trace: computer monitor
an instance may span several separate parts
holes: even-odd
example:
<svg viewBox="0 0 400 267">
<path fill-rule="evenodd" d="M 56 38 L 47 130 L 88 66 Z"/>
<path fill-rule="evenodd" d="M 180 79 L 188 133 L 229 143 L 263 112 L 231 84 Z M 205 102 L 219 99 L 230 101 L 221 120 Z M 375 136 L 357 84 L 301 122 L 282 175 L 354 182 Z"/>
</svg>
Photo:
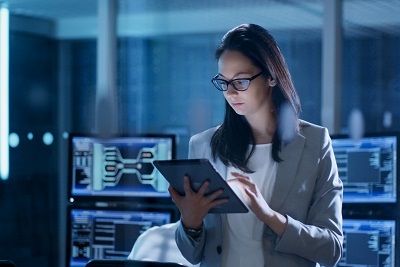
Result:
<svg viewBox="0 0 400 267">
<path fill-rule="evenodd" d="M 71 135 L 69 142 L 70 157 L 69 172 L 69 199 L 71 203 L 78 200 L 91 200 L 102 199 L 100 200 L 134 197 L 141 197 L 162 198 L 169 197 L 168 188 L 168 183 L 160 173 L 156 170 L 152 164 L 153 160 L 173 159 L 175 156 L 175 135 L 160 135 L 123 136 L 101 139 L 97 137 L 81 135 Z"/>
<path fill-rule="evenodd" d="M 395 203 L 397 199 L 397 159 L 398 135 L 382 135 L 377 136 L 364 137 L 359 139 L 355 139 L 339 136 L 332 136 L 332 145 L 336 159 L 340 178 L 343 182 L 344 186 L 344 192 L 343 203 Z"/>
<path fill-rule="evenodd" d="M 177 263 L 167 262 L 145 261 L 131 260 L 92 260 L 85 266 L 88 267 L 186 267 L 186 265 L 181 264 Z"/>
<path fill-rule="evenodd" d="M 337 266 L 349 267 L 350 266 L 361 266 L 394 267 L 395 265 L 395 247 L 396 225 L 395 220 L 357 219 L 343 219 L 344 245 L 344 252 L 342 258 Z"/>
<path fill-rule="evenodd" d="M 145 261 L 131 260 L 92 260 L 85 266 L 88 267 L 186 267 L 186 265 L 181 264 L 177 263 L 167 262 Z"/>
<path fill-rule="evenodd" d="M 139 235 L 149 228 L 169 223 L 175 220 L 176 214 L 174 207 L 170 207 L 145 209 L 123 208 L 75 207 L 68 207 L 68 214 L 67 239 L 67 267 L 84 267 L 90 259 L 100 259 L 121 260 L 126 259 L 131 251 L 134 244 Z"/>
</svg>

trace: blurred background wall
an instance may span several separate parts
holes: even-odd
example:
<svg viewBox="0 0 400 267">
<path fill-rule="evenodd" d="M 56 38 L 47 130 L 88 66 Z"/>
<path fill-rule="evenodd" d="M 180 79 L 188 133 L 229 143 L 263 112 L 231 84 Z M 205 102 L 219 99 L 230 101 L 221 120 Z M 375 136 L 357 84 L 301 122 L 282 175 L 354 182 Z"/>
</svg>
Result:
<svg viewBox="0 0 400 267">
<path fill-rule="evenodd" d="M 96 97 L 96 76 L 98 36 L 102 30 L 98 25 L 98 2 L 94 0 L 13 0 L 0 2 L 10 10 L 9 51 L 9 130 L 19 140 L 10 147 L 10 174 L 8 180 L 0 180 L 0 258 L 15 260 L 18 266 L 62 266 L 65 255 L 65 206 L 67 202 L 68 146 L 68 135 L 72 133 L 92 133 L 94 128 Z M 118 134 L 154 133 L 172 133 L 177 135 L 177 158 L 186 158 L 188 141 L 191 135 L 220 123 L 224 114 L 224 103 L 222 95 L 212 85 L 210 81 L 217 71 L 214 51 L 218 42 L 226 31 L 241 23 L 256 23 L 268 29 L 276 38 L 285 57 L 303 107 L 301 118 L 317 124 L 325 125 L 322 116 L 322 81 L 324 17 L 324 1 L 258 0 L 202 1 L 166 0 L 118 0 L 116 51 L 117 67 L 116 98 Z M 400 2 L 392 0 L 342 0 L 341 19 L 338 23 L 342 31 L 339 41 L 341 46 L 340 67 L 340 110 L 333 110 L 335 117 L 339 118 L 340 126 L 331 130 L 332 134 L 349 134 L 348 120 L 354 110 L 360 111 L 365 122 L 365 131 L 370 133 L 400 130 L 400 29 Z"/>
</svg>

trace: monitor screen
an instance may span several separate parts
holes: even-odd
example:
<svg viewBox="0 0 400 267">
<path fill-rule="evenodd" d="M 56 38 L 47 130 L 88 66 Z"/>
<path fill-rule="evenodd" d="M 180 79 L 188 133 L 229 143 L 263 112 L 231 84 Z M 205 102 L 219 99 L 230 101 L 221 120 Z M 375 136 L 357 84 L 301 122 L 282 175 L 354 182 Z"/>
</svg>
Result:
<svg viewBox="0 0 400 267">
<path fill-rule="evenodd" d="M 81 198 L 90 198 L 119 197 L 169 197 L 168 188 L 168 183 L 160 173 L 156 170 L 152 164 L 153 160 L 158 160 L 173 159 L 175 151 L 175 139 L 173 135 L 163 135 L 119 137 L 115 137 L 107 139 L 100 139 L 95 137 L 71 135 L 69 144 L 70 148 L 70 168 L 69 197 L 71 202 Z"/>
<path fill-rule="evenodd" d="M 395 267 L 395 220 L 377 220 L 343 219 L 344 245 L 344 251 L 342 259 L 337 266 L 360 266 Z"/>
<path fill-rule="evenodd" d="M 358 139 L 332 137 L 332 144 L 338 167 L 339 175 L 344 185 L 344 192 L 343 203 L 396 203 L 397 157 L 397 145 L 398 143 L 397 136 L 375 136 L 373 137 L 366 137 Z"/>
<path fill-rule="evenodd" d="M 173 220 L 174 216 L 173 210 L 161 209 L 152 211 L 150 210 L 116 210 L 93 208 L 81 208 L 71 207 L 68 209 L 67 252 L 68 267 L 84 267 L 90 259 L 126 259 L 131 251 L 134 244 L 139 235 L 153 226 L 157 226 L 169 223 Z"/>
</svg>

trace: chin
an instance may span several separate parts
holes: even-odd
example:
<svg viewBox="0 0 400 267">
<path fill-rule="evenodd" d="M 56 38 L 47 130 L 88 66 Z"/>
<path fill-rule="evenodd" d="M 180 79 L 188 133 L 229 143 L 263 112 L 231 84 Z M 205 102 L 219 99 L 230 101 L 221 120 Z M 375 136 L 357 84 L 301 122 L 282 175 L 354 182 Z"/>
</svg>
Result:
<svg viewBox="0 0 400 267">
<path fill-rule="evenodd" d="M 242 109 L 235 107 L 231 105 L 231 107 L 235 112 L 236 113 L 239 115 L 244 115 L 244 113 Z"/>
<path fill-rule="evenodd" d="M 238 110 L 234 109 L 235 113 L 239 115 L 243 115 L 243 116 L 247 114 L 241 110 Z"/>
</svg>

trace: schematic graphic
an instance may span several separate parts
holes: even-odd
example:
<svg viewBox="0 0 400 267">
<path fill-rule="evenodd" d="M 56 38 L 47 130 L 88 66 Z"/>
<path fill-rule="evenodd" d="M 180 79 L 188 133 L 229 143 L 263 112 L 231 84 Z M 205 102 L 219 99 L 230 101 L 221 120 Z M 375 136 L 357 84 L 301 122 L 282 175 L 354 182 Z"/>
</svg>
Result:
<svg viewBox="0 0 400 267">
<path fill-rule="evenodd" d="M 72 174 L 72 196 L 118 196 L 122 197 L 131 196 L 168 197 L 168 183 L 165 179 L 154 167 L 152 163 L 155 160 L 170 159 L 172 154 L 172 140 L 165 138 L 138 138 L 134 139 L 125 138 L 121 138 L 109 141 L 102 141 L 92 138 L 75 138 L 73 143 Z"/>
<path fill-rule="evenodd" d="M 101 144 L 94 144 L 93 155 L 93 190 L 104 190 L 105 187 L 112 187 L 117 185 L 124 174 L 135 174 L 141 184 L 147 184 L 152 186 L 157 191 L 162 192 L 167 191 L 168 184 L 164 178 L 155 169 L 152 164 L 152 161 L 156 159 L 156 155 L 162 155 L 167 151 L 166 144 L 161 143 L 151 148 L 144 147 L 140 150 L 136 159 L 123 158 L 118 148 L 116 147 L 108 147 Z"/>
</svg>

